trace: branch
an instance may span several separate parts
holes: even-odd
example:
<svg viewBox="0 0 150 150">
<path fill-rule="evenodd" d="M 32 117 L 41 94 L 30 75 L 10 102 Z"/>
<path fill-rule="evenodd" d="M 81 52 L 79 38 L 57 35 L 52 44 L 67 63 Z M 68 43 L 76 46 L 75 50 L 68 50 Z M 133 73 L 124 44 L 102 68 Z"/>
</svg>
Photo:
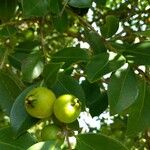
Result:
<svg viewBox="0 0 150 150">
<path fill-rule="evenodd" d="M 66 137 L 68 148 L 68 150 L 72 150 L 71 145 L 69 140 L 69 136 L 67 134 Z"/>
<path fill-rule="evenodd" d="M 41 20 L 41 17 L 33 17 L 35 18 L 30 18 L 18 20 L 15 20 L 7 22 L 0 24 L 0 28 L 11 25 L 17 25 L 21 24 L 25 22 L 35 22 Z"/>
<path fill-rule="evenodd" d="M 150 76 L 148 75 L 142 70 L 137 67 L 134 67 L 136 71 L 137 70 L 139 73 L 140 74 L 150 83 Z"/>
<path fill-rule="evenodd" d="M 47 53 L 45 47 L 45 42 L 44 35 L 43 31 L 44 33 L 43 28 L 45 22 L 45 18 L 43 17 L 39 24 L 40 26 L 40 36 L 41 44 L 41 48 L 42 48 L 45 59 L 47 58 L 46 55 L 47 57 Z"/>
</svg>

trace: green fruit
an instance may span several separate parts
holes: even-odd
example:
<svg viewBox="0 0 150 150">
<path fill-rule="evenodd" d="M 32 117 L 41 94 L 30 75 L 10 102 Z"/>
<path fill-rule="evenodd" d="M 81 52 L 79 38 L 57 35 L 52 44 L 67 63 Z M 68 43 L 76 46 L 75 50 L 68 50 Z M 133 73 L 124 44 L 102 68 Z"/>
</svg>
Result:
<svg viewBox="0 0 150 150">
<path fill-rule="evenodd" d="M 46 140 L 53 140 L 58 139 L 61 134 L 61 129 L 57 126 L 53 124 L 52 125 L 48 125 L 43 128 L 41 132 L 41 139 L 45 141 Z"/>
<path fill-rule="evenodd" d="M 44 87 L 38 87 L 33 89 L 27 94 L 27 96 L 25 98 L 25 106 L 26 110 L 32 117 L 39 118 L 46 118 L 50 116 L 51 116 L 51 115 L 53 111 L 53 106 L 54 102 L 56 99 L 55 94 L 50 90 Z"/>
<path fill-rule="evenodd" d="M 65 123 L 71 123 L 75 121 L 79 115 L 81 111 L 81 104 L 79 100 L 79 99 L 74 96 L 69 94 L 64 94 L 66 95 L 63 95 L 59 97 L 58 98 L 55 102 L 54 105 L 54 113 L 57 119 L 62 122 Z"/>
<path fill-rule="evenodd" d="M 25 30 L 24 33 L 26 39 L 29 40 L 33 40 L 34 38 L 34 33 L 33 29 L 27 29 L 29 30 Z"/>
</svg>

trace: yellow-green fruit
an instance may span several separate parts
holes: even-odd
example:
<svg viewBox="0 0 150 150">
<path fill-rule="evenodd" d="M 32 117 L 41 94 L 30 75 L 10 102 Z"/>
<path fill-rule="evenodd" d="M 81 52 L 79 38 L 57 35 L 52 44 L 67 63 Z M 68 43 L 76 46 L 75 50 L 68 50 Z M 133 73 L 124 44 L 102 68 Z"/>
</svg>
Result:
<svg viewBox="0 0 150 150">
<path fill-rule="evenodd" d="M 48 140 L 54 140 L 59 138 L 60 135 L 61 137 L 61 130 L 58 126 L 54 125 L 48 125 L 44 127 L 41 132 L 41 139 L 45 141 Z"/>
<path fill-rule="evenodd" d="M 25 98 L 25 105 L 26 111 L 33 117 L 42 119 L 40 118 L 46 118 L 50 116 L 51 116 L 52 112 L 53 112 L 53 108 L 54 102 L 56 99 L 55 94 L 50 90 L 44 87 L 39 87 L 32 89 L 27 95 Z"/>
<path fill-rule="evenodd" d="M 66 95 L 63 95 L 59 97 L 56 100 L 54 104 L 54 113 L 57 119 L 62 122 L 65 123 L 70 123 L 75 121 L 79 115 L 81 111 L 81 104 L 79 100 L 79 99 L 74 96 L 69 94 L 64 94 Z"/>
<path fill-rule="evenodd" d="M 24 35 L 27 40 L 33 40 L 34 38 L 34 33 L 33 29 L 30 29 L 23 31 Z"/>
</svg>

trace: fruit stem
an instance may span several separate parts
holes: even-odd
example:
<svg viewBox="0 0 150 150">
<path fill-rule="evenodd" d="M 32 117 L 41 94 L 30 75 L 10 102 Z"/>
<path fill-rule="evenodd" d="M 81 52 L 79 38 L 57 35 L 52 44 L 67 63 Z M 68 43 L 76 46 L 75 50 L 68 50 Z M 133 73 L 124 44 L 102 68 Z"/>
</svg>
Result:
<svg viewBox="0 0 150 150">
<path fill-rule="evenodd" d="M 72 148 L 69 140 L 68 131 L 66 131 L 66 139 L 68 147 L 68 150 L 72 150 Z"/>
</svg>

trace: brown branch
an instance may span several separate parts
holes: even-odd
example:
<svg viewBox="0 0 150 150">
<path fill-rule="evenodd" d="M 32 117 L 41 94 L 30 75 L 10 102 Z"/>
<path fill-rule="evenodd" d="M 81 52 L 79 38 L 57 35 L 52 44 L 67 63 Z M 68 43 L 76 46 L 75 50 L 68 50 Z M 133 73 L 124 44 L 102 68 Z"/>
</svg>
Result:
<svg viewBox="0 0 150 150">
<path fill-rule="evenodd" d="M 11 25 L 15 26 L 13 25 L 19 25 L 26 22 L 26 23 L 31 22 L 36 22 L 41 20 L 41 17 L 36 17 L 32 18 L 29 18 L 25 19 L 27 18 L 19 20 L 15 20 L 7 22 L 0 24 L 0 28 L 3 27 Z"/>
<path fill-rule="evenodd" d="M 142 70 L 137 67 L 134 67 L 136 71 L 137 70 L 139 73 L 140 74 L 150 83 L 150 76 L 149 76 Z"/>
</svg>

